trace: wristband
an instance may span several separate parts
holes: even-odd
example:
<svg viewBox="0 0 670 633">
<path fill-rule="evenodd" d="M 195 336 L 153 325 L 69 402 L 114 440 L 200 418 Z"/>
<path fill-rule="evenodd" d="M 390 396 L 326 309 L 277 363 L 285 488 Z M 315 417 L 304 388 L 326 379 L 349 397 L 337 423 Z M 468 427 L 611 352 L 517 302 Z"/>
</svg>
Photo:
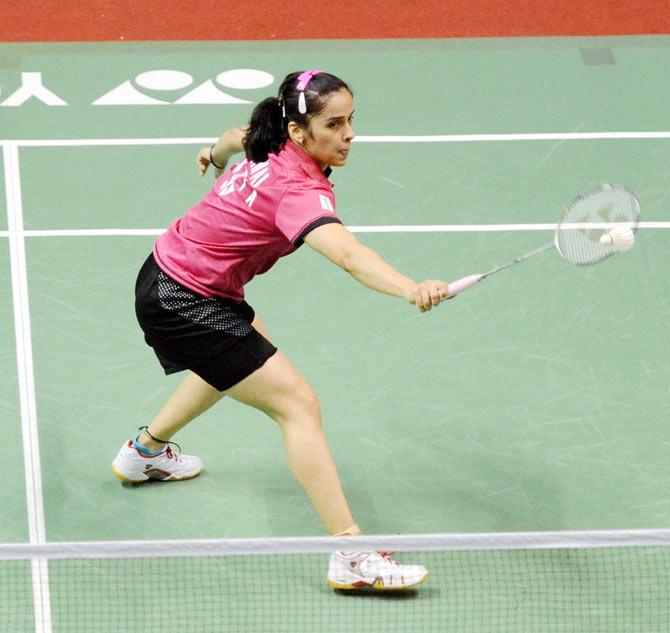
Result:
<svg viewBox="0 0 670 633">
<path fill-rule="evenodd" d="M 220 169 L 224 169 L 224 167 L 219 166 L 215 163 L 213 159 L 212 153 L 213 147 L 216 145 L 212 145 L 210 148 L 209 157 L 210 162 L 215 168 Z"/>
</svg>

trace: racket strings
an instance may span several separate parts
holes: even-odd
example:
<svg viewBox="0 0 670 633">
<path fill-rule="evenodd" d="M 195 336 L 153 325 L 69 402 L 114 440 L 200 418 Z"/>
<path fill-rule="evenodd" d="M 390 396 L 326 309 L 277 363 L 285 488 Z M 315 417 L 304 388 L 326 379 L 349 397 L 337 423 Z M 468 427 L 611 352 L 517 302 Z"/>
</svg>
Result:
<svg viewBox="0 0 670 633">
<path fill-rule="evenodd" d="M 567 207 L 559 220 L 555 235 L 556 247 L 563 258 L 575 265 L 588 265 L 602 261 L 614 253 L 615 249 L 600 242 L 601 236 L 617 226 L 625 225 L 635 231 L 639 218 L 639 203 L 635 195 L 627 188 L 605 185 L 579 197 Z"/>
</svg>

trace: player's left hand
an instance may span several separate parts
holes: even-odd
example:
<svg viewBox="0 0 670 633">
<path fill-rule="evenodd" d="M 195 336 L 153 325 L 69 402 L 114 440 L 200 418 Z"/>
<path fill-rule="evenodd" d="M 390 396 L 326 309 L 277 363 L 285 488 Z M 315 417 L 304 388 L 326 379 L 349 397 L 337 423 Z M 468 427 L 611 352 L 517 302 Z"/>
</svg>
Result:
<svg viewBox="0 0 670 633">
<path fill-rule="evenodd" d="M 210 158 L 211 154 L 211 150 L 210 146 L 206 146 L 201 149 L 198 153 L 196 159 L 196 163 L 201 176 L 204 176 L 211 162 Z M 221 167 L 223 168 L 214 167 L 215 170 L 214 175 L 217 179 L 223 172 L 226 166 L 225 162 Z"/>
</svg>

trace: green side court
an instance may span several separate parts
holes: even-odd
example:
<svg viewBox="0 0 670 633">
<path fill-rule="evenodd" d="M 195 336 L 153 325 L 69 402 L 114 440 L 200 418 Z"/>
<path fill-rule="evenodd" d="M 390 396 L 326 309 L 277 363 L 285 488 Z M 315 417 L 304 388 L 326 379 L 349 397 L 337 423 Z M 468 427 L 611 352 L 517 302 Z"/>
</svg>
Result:
<svg viewBox="0 0 670 633">
<path fill-rule="evenodd" d="M 224 400 L 174 439 L 205 462 L 205 473 L 192 481 L 125 487 L 111 473 L 111 461 L 123 441 L 148 422 L 183 377 L 165 377 L 134 320 L 134 279 L 156 236 L 207 192 L 214 180 L 197 174 L 195 153 L 229 127 L 246 121 L 255 102 L 274 93 L 286 73 L 303 68 L 324 68 L 348 80 L 354 92 L 356 140 L 347 167 L 333 171 L 338 214 L 357 236 L 410 277 L 452 280 L 490 268 L 552 240 L 551 226 L 572 198 L 603 183 L 627 185 L 640 197 L 643 223 L 634 249 L 591 268 L 572 268 L 553 252 L 501 274 L 423 316 L 407 303 L 365 289 L 305 246 L 249 285 L 246 298 L 267 323 L 273 341 L 307 377 L 321 399 L 324 423 L 355 518 L 367 534 L 403 534 L 655 529 L 670 525 L 670 477 L 667 392 L 670 381 L 670 305 L 665 285 L 670 267 L 670 134 L 668 124 L 670 37 L 643 37 L 402 41 L 0 45 L 0 139 L 4 176 L 0 183 L 0 420 L 3 485 L 0 491 L 0 543 L 319 536 L 323 529 L 286 465 L 278 429 L 258 412 Z M 491 620 L 437 620 L 444 631 L 625 631 L 637 619 L 626 612 L 609 628 L 592 628 L 579 616 L 563 629 L 530 620 L 495 629 Z M 460 567 L 464 554 L 452 554 L 415 600 L 445 599 L 451 563 L 466 593 L 469 573 Z M 15 632 L 34 631 L 28 562 L 0 573 L 0 584 L 26 578 L 25 607 L 9 618 Z M 240 622 L 202 631 L 333 631 L 348 598 L 334 606 L 332 629 L 285 622 L 266 628 Z M 39 73 L 43 89 L 16 106 L 28 73 Z M 74 615 L 54 619 L 53 633 L 84 632 Z M 317 602 L 329 603 L 324 571 L 314 562 Z M 52 603 L 64 592 L 58 561 L 51 572 Z M 375 609 L 402 609 L 402 599 L 373 602 Z M 556 600 L 581 607 L 580 599 L 558 592 Z M 566 560 L 547 555 L 569 577 Z M 396 622 L 388 631 L 414 630 Z M 80 594 L 86 606 L 100 598 Z M 445 612 L 426 609 L 427 620 Z M 158 599 L 149 612 L 160 615 Z"/>
</svg>

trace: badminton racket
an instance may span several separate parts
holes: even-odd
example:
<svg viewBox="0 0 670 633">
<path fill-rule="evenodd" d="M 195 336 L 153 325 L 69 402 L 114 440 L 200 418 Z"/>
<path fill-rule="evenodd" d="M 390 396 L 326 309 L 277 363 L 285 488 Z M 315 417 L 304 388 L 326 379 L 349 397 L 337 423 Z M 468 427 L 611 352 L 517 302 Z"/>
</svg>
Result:
<svg viewBox="0 0 670 633">
<path fill-rule="evenodd" d="M 553 241 L 483 273 L 468 275 L 449 284 L 449 297 L 454 296 L 475 285 L 487 277 L 544 253 L 555 248 L 563 259 L 574 265 L 583 266 L 591 265 L 605 260 L 617 252 L 632 247 L 640 216 L 640 203 L 634 192 L 625 187 L 605 184 L 578 197 L 565 208 L 556 225 Z"/>
</svg>

